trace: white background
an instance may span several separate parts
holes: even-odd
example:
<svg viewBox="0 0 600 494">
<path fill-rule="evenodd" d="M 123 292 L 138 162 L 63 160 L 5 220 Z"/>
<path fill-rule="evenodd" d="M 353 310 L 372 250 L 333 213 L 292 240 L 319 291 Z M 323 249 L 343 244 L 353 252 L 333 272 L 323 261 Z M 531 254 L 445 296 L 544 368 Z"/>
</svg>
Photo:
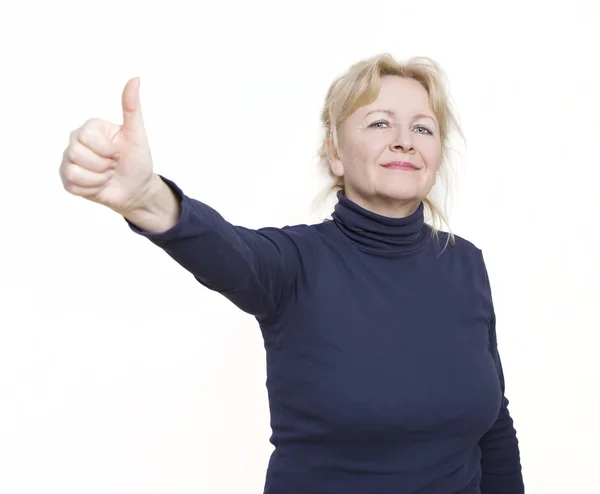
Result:
<svg viewBox="0 0 600 494">
<path fill-rule="evenodd" d="M 409 2 L 232 2 L 86 2 L 6 3 L 0 15 L 2 51 L 0 110 L 2 169 L 0 268 L 0 491 L 4 494 L 261 493 L 271 448 L 263 345 L 257 323 L 220 296 L 206 290 L 157 247 L 130 231 L 123 219 L 107 209 L 66 193 L 57 171 L 71 131 L 93 116 L 121 123 L 121 92 L 128 79 L 140 75 L 142 103 L 156 171 L 176 181 L 186 194 L 209 203 L 233 223 L 253 227 L 315 222 L 330 214 L 327 204 L 319 211 L 310 211 L 310 203 L 326 183 L 316 172 L 316 153 L 320 142 L 319 113 L 330 82 L 358 60 L 386 51 L 401 60 L 417 54 L 433 57 L 444 67 L 468 143 L 459 156 L 460 179 L 451 216 L 452 229 L 484 250 L 496 304 L 499 346 L 529 494 L 600 492 L 597 470 L 600 460 L 598 331 L 600 261 L 598 256 L 600 91 L 599 6 L 597 1 Z"/>
</svg>

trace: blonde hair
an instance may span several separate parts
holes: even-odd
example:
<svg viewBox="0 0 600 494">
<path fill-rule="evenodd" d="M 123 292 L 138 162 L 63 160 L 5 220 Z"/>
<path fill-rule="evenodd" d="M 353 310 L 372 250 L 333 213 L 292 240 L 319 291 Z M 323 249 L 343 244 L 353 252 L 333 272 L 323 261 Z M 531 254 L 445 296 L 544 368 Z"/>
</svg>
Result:
<svg viewBox="0 0 600 494">
<path fill-rule="evenodd" d="M 433 234 L 438 235 L 439 229 L 444 223 L 448 229 L 450 241 L 453 245 L 455 240 L 447 218 L 446 207 L 449 193 L 448 174 L 449 136 L 454 129 L 464 139 L 463 133 L 451 107 L 444 82 L 445 76 L 439 64 L 429 57 L 414 57 L 405 62 L 397 62 L 391 54 L 383 53 L 356 63 L 350 67 L 346 73 L 333 81 L 329 88 L 321 114 L 321 122 L 325 132 L 322 144 L 318 152 L 319 165 L 329 176 L 331 183 L 323 193 L 327 194 L 340 190 L 344 192 L 344 179 L 335 175 L 332 171 L 328 159 L 326 143 L 330 141 L 339 156 L 339 131 L 346 119 L 360 107 L 370 104 L 377 98 L 380 88 L 380 81 L 383 76 L 392 75 L 413 79 L 421 84 L 427 91 L 431 108 L 438 120 L 441 144 L 441 160 L 439 173 L 445 185 L 444 208 L 439 207 L 431 197 L 431 192 L 423 201 L 432 219 L 431 229 Z"/>
</svg>

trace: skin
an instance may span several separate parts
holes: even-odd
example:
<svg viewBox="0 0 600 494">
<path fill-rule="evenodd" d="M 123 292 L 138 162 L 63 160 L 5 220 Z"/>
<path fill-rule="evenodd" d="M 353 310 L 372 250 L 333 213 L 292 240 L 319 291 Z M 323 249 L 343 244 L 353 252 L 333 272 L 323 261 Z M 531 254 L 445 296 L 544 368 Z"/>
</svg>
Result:
<svg viewBox="0 0 600 494">
<path fill-rule="evenodd" d="M 398 218 L 408 216 L 414 212 L 433 187 L 441 162 L 442 150 L 438 122 L 430 106 L 428 95 L 424 87 L 417 81 L 397 76 L 382 76 L 380 93 L 374 102 L 357 110 L 342 124 L 339 134 L 339 154 L 334 151 L 331 142 L 327 143 L 329 162 L 333 173 L 344 180 L 346 196 L 362 207 L 380 215 Z M 381 166 L 391 161 L 405 161 L 416 165 L 418 170 L 389 169 Z M 379 110 L 390 110 L 391 114 Z"/>
<path fill-rule="evenodd" d="M 84 125 L 71 132 L 69 144 L 64 152 L 59 172 L 64 188 L 72 194 L 105 206 L 120 214 L 143 230 L 155 233 L 166 231 L 175 225 L 180 215 L 180 207 L 178 199 L 175 194 L 153 170 L 153 162 L 142 115 L 139 90 L 140 86 L 139 78 L 129 79 L 122 93 L 123 125 L 96 118 L 88 120 Z"/>
</svg>

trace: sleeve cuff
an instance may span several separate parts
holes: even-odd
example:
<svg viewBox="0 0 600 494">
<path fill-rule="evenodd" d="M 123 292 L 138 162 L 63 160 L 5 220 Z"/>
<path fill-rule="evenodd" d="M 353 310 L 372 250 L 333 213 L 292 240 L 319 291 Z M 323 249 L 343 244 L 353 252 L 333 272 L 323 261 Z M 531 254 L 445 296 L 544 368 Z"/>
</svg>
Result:
<svg viewBox="0 0 600 494">
<path fill-rule="evenodd" d="M 159 176 L 173 191 L 179 200 L 180 208 L 180 216 L 176 224 L 169 229 L 163 232 L 150 232 L 143 230 L 133 223 L 123 216 L 123 218 L 131 230 L 135 233 L 156 242 L 161 242 L 169 240 L 177 236 L 188 218 L 189 214 L 189 208 L 186 199 L 186 197 L 182 190 L 172 181 L 159 174 Z"/>
</svg>

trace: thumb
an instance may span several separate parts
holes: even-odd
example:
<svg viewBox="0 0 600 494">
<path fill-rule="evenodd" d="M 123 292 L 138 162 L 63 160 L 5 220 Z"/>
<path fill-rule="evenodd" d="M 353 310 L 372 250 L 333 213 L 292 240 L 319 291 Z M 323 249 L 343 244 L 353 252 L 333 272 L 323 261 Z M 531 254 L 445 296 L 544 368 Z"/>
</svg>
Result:
<svg viewBox="0 0 600 494">
<path fill-rule="evenodd" d="M 122 130 L 126 137 L 138 143 L 141 139 L 145 138 L 145 129 L 142 115 L 139 91 L 140 85 L 140 78 L 136 77 L 129 80 L 124 88 L 122 96 L 123 122 Z"/>
</svg>

